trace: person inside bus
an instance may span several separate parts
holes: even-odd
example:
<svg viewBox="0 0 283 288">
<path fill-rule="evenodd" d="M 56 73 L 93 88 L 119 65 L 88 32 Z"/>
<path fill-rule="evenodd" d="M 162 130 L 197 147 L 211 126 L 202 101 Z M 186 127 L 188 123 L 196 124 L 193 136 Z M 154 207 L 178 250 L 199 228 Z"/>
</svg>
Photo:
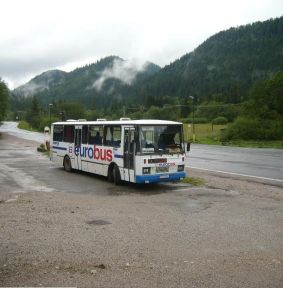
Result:
<svg viewBox="0 0 283 288">
<path fill-rule="evenodd" d="M 161 134 L 158 141 L 158 149 L 163 149 L 163 150 L 169 146 L 174 146 L 176 145 L 174 139 L 174 134 Z"/>
<path fill-rule="evenodd" d="M 102 137 L 100 135 L 99 130 L 96 134 L 96 136 L 94 138 L 94 144 L 102 145 Z"/>
<path fill-rule="evenodd" d="M 158 144 L 157 142 L 158 149 L 162 149 L 162 150 L 166 148 L 165 137 L 165 135 L 164 134 L 160 134 L 159 138 L 158 139 Z"/>
</svg>

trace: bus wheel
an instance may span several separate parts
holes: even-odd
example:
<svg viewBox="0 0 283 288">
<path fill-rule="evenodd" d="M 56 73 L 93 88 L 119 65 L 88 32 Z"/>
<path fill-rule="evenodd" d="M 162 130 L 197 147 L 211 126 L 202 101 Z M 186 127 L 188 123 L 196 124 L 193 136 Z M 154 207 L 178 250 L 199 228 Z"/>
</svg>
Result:
<svg viewBox="0 0 283 288">
<path fill-rule="evenodd" d="M 113 177 L 114 165 L 113 164 L 108 167 L 108 172 L 107 179 L 109 182 L 113 182 L 114 181 Z"/>
<path fill-rule="evenodd" d="M 113 168 L 113 182 L 117 185 L 121 184 L 121 177 L 119 169 L 117 165 L 114 165 Z"/>
<path fill-rule="evenodd" d="M 63 163 L 64 169 L 65 171 L 70 172 L 72 171 L 72 167 L 70 158 L 67 156 L 65 156 Z"/>
</svg>

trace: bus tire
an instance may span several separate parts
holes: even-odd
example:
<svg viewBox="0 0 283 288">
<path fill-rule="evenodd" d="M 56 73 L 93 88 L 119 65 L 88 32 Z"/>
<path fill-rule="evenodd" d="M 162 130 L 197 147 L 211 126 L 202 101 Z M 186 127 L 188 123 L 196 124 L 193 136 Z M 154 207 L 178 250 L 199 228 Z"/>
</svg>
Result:
<svg viewBox="0 0 283 288">
<path fill-rule="evenodd" d="M 113 176 L 114 165 L 112 162 L 108 168 L 107 180 L 112 183 L 114 181 Z"/>
<path fill-rule="evenodd" d="M 120 185 L 121 183 L 121 177 L 119 169 L 117 165 L 114 165 L 113 168 L 113 173 L 112 171 L 113 175 L 113 181 L 115 184 L 116 185 Z"/>
<path fill-rule="evenodd" d="M 64 159 L 63 163 L 64 169 L 65 171 L 70 172 L 72 171 L 72 167 L 70 158 L 68 157 L 70 156 L 65 156 Z"/>
</svg>

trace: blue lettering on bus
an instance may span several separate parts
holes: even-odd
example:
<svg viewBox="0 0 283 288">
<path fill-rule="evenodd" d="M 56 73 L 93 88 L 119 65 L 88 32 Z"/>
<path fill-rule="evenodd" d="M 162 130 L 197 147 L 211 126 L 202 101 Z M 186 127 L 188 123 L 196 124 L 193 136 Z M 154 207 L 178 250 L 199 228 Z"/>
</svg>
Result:
<svg viewBox="0 0 283 288">
<path fill-rule="evenodd" d="M 88 155 L 87 153 L 88 157 L 89 158 L 93 158 L 93 149 L 88 149 Z"/>
</svg>

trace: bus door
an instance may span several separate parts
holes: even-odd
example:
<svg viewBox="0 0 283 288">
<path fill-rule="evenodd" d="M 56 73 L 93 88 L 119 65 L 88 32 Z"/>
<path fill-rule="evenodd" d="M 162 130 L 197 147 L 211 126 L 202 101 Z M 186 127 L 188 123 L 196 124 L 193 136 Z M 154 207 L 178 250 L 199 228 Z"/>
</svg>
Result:
<svg viewBox="0 0 283 288">
<path fill-rule="evenodd" d="M 82 131 L 82 126 L 76 125 L 75 128 L 75 168 L 79 170 L 82 170 L 81 147 L 82 149 L 81 145 Z"/>
<path fill-rule="evenodd" d="M 135 174 L 134 171 L 135 167 L 134 167 L 135 147 L 134 136 L 135 132 L 135 128 L 133 127 L 124 127 L 124 180 L 134 182 L 135 178 Z"/>
</svg>

